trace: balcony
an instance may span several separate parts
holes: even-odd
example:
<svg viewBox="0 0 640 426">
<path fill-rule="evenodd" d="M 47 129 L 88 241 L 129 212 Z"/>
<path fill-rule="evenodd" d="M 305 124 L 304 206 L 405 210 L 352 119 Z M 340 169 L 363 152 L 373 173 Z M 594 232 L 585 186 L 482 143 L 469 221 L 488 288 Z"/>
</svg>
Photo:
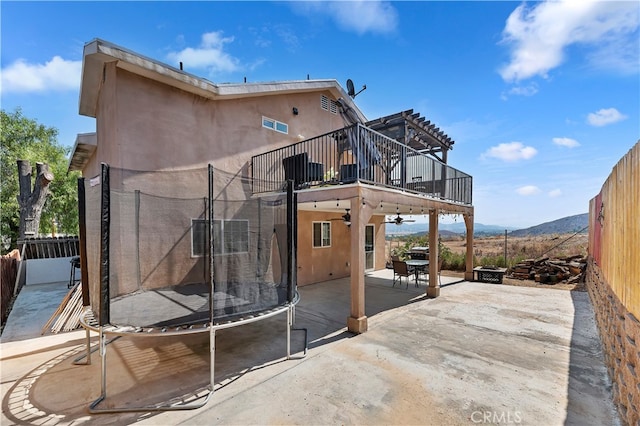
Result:
<svg viewBox="0 0 640 426">
<path fill-rule="evenodd" d="M 304 189 L 322 186 L 350 184 L 356 182 L 397 189 L 412 193 L 421 194 L 444 201 L 468 205 L 472 205 L 472 177 L 436 159 L 360 124 L 350 126 L 294 144 L 258 155 L 252 157 L 252 189 L 255 194 L 282 190 L 286 180 L 293 179 L 296 189 Z"/>
</svg>

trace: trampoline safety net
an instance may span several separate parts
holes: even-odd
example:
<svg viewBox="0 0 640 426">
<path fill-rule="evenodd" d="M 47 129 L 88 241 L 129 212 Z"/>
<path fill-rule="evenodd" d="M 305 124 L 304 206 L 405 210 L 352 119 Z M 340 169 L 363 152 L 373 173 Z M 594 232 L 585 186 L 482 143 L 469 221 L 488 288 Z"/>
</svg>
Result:
<svg viewBox="0 0 640 426">
<path fill-rule="evenodd" d="M 100 325 L 151 327 L 213 323 L 267 310 L 293 302 L 297 295 L 295 284 L 295 205 L 293 191 L 255 198 L 251 198 L 250 181 L 209 167 L 176 171 L 137 171 L 113 168 L 103 164 L 101 174 L 84 182 L 85 222 L 89 299 L 92 312 Z"/>
</svg>

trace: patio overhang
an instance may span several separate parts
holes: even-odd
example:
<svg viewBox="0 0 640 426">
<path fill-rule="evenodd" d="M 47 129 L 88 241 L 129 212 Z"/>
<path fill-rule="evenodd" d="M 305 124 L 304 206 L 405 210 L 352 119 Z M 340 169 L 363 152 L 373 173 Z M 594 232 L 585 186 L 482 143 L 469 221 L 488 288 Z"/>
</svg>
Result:
<svg viewBox="0 0 640 426">
<path fill-rule="evenodd" d="M 345 185 L 309 188 L 297 191 L 298 211 L 324 211 L 334 213 L 344 213 L 345 209 L 350 209 L 351 220 L 350 227 L 350 291 L 351 299 L 350 314 L 347 319 L 347 328 L 354 333 L 365 333 L 368 327 L 365 309 L 365 267 L 364 263 L 365 253 L 365 227 L 373 215 L 394 215 L 398 212 L 404 215 L 411 214 L 424 214 L 429 216 L 429 247 L 438 247 L 439 241 L 438 224 L 439 216 L 443 214 L 459 214 L 463 216 L 467 232 L 466 272 L 465 279 L 471 279 L 473 275 L 473 206 L 436 199 L 419 194 L 415 194 L 396 189 L 376 186 L 360 182 Z M 438 250 L 434 250 L 430 255 L 429 277 L 438 277 Z M 440 292 L 438 279 L 429 281 L 426 291 L 426 297 L 438 297 Z"/>
</svg>

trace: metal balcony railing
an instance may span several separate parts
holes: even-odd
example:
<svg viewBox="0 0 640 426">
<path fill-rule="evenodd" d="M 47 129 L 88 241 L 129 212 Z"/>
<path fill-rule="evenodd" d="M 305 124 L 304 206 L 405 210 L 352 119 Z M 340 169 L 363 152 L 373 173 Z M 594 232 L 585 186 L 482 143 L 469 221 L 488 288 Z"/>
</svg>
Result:
<svg viewBox="0 0 640 426">
<path fill-rule="evenodd" d="M 356 181 L 423 194 L 447 201 L 468 205 L 472 205 L 472 177 L 435 159 L 360 124 L 351 126 L 252 157 L 252 188 L 254 193 L 281 191 L 286 180 L 293 179 L 297 189 L 328 185 L 352 183 Z"/>
</svg>

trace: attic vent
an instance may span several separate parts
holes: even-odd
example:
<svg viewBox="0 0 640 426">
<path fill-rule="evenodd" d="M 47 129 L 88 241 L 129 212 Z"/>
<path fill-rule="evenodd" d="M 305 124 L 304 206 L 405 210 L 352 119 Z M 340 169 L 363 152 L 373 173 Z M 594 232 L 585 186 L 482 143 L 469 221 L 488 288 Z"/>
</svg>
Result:
<svg viewBox="0 0 640 426">
<path fill-rule="evenodd" d="M 323 95 L 321 97 L 321 108 L 324 110 L 329 111 L 334 114 L 338 114 L 338 106 L 336 101 L 332 100 L 327 97 Z"/>
</svg>

